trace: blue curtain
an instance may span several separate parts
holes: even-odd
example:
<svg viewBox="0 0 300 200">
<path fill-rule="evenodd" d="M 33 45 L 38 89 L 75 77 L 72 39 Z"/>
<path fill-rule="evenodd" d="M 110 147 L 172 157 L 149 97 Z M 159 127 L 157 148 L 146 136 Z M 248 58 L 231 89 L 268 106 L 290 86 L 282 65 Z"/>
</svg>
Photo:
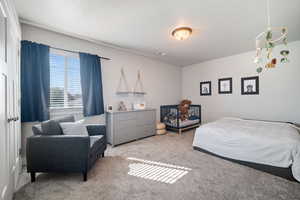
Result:
<svg viewBox="0 0 300 200">
<path fill-rule="evenodd" d="M 100 59 L 97 55 L 93 55 L 85 53 L 80 53 L 80 66 L 81 84 L 82 90 L 83 110 L 84 116 L 86 116 L 99 115 L 104 113 L 103 96 L 102 82 L 101 67 Z"/>
<path fill-rule="evenodd" d="M 43 45 L 28 41 L 22 41 L 21 44 L 21 121 L 23 122 L 44 121 L 49 119 L 49 112 L 48 108 L 49 104 L 50 77 L 49 50 L 49 46 Z"/>
</svg>

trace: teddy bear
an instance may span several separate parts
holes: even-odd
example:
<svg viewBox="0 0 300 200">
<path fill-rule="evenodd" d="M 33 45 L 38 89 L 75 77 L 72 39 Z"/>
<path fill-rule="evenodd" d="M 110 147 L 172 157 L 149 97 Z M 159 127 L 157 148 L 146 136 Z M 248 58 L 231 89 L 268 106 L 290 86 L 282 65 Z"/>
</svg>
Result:
<svg viewBox="0 0 300 200">
<path fill-rule="evenodd" d="M 185 99 L 181 101 L 178 107 L 180 113 L 180 117 L 181 121 L 187 120 L 188 118 L 188 112 L 189 108 L 192 103 L 190 100 Z"/>
</svg>

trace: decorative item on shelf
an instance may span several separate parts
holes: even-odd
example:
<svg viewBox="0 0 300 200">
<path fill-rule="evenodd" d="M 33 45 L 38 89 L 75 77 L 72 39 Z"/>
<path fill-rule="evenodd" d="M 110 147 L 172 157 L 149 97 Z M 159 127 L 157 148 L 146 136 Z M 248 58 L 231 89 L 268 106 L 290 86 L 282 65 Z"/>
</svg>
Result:
<svg viewBox="0 0 300 200">
<path fill-rule="evenodd" d="M 118 86 L 117 91 L 116 93 L 119 94 L 129 94 L 130 92 L 129 87 L 125 74 L 123 67 L 121 70 L 121 75 L 120 77 Z"/>
<path fill-rule="evenodd" d="M 276 58 L 272 57 L 272 53 L 275 46 L 281 43 L 283 43 L 286 49 L 281 51 L 280 54 L 284 57 L 279 61 L 283 64 L 289 62 L 288 58 L 286 57 L 291 53 L 287 49 L 287 34 L 288 32 L 286 27 L 271 27 L 270 18 L 270 4 L 269 0 L 267 0 L 267 18 L 268 22 L 267 27 L 268 25 L 267 30 L 257 35 L 256 40 L 256 55 L 254 59 L 254 62 L 257 66 L 256 72 L 261 73 L 263 70 L 263 58 L 262 60 L 263 54 L 262 56 L 264 47 L 266 51 L 267 64 L 265 64 L 265 68 L 275 68 L 277 63 Z M 273 36 L 278 35 L 275 37 Z"/>
<path fill-rule="evenodd" d="M 127 111 L 127 109 L 125 103 L 122 101 L 121 100 L 118 107 L 118 111 Z"/>
<path fill-rule="evenodd" d="M 136 84 L 135 82 L 135 86 L 133 92 L 133 93 L 137 95 L 142 95 L 146 94 L 144 91 L 143 84 L 141 79 L 141 75 L 140 70 L 138 70 L 137 79 Z"/>
<path fill-rule="evenodd" d="M 113 106 L 109 104 L 106 106 L 106 111 L 109 111 L 107 112 L 113 111 Z"/>
<path fill-rule="evenodd" d="M 144 110 L 146 107 L 146 103 L 144 102 L 142 103 L 134 103 L 133 106 L 133 110 Z"/>
</svg>

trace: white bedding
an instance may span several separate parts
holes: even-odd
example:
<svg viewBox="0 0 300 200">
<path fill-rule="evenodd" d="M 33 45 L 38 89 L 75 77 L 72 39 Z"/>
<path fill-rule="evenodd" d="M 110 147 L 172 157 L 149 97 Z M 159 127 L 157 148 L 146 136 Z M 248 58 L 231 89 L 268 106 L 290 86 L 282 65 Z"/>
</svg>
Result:
<svg viewBox="0 0 300 200">
<path fill-rule="evenodd" d="M 193 146 L 201 148 L 221 156 L 233 159 L 286 168 L 292 165 L 292 172 L 295 179 L 300 181 L 300 135 L 296 128 L 292 125 L 287 123 L 267 122 L 250 120 L 245 120 L 237 118 L 225 118 L 214 122 L 203 125 L 197 129 L 194 137 Z"/>
<path fill-rule="evenodd" d="M 195 124 L 199 123 L 201 121 L 198 119 L 194 120 L 185 120 L 183 121 L 179 120 L 179 127 L 184 127 Z M 174 121 L 174 123 L 165 122 L 166 124 L 171 126 L 175 126 L 177 125 L 177 121 Z"/>
</svg>

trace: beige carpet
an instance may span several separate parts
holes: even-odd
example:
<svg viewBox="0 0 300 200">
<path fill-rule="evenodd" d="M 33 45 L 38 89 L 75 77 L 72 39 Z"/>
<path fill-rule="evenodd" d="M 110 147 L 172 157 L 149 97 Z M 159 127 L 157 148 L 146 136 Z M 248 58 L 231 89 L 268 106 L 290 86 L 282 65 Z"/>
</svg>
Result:
<svg viewBox="0 0 300 200">
<path fill-rule="evenodd" d="M 290 200 L 300 200 L 300 183 L 293 182 L 262 172 L 202 153 L 192 149 L 193 131 L 185 132 L 181 135 L 176 135 L 171 133 L 161 136 L 156 136 L 112 148 L 109 148 L 104 159 L 100 159 L 89 173 L 87 182 L 83 182 L 81 174 L 40 174 L 35 183 L 26 183 L 16 194 L 14 200 L 122 200 L 136 199 L 139 200 L 158 200 L 162 199 L 175 200 L 187 200 L 191 199 L 204 200 L 275 200 L 279 199 Z M 183 176 L 177 176 L 178 180 L 172 184 L 161 181 L 159 176 L 166 174 L 163 170 L 171 168 L 178 172 L 186 171 Z M 137 160 L 128 160 L 128 158 L 135 158 L 148 160 L 144 162 Z M 132 175 L 128 175 L 129 169 L 137 170 Z M 148 166 L 145 168 L 134 168 L 134 167 Z M 150 169 L 148 164 L 155 167 Z"/>
</svg>

